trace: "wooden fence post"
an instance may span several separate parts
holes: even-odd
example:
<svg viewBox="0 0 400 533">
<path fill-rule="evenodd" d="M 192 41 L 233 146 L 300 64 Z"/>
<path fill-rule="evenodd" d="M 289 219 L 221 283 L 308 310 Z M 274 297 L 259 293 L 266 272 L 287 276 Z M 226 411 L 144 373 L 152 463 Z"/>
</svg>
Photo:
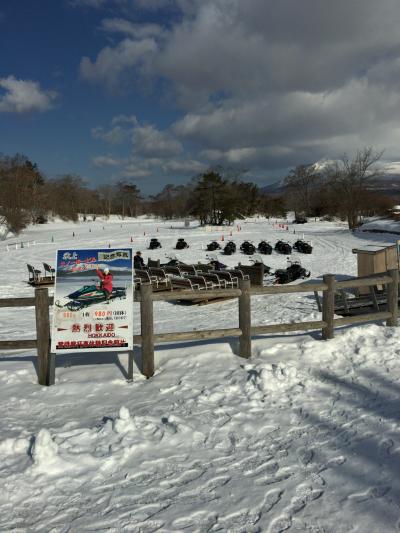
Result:
<svg viewBox="0 0 400 533">
<path fill-rule="evenodd" d="M 392 278 L 392 283 L 387 285 L 387 309 L 392 315 L 388 320 L 387 318 L 386 326 L 398 326 L 398 308 L 399 286 L 399 273 L 398 269 L 392 269 L 388 271 L 388 275 Z"/>
<path fill-rule="evenodd" d="M 322 319 L 327 325 L 322 328 L 322 336 L 324 340 L 332 339 L 334 336 L 334 300 L 335 280 L 335 276 L 331 274 L 327 274 L 323 276 L 323 282 L 328 286 L 327 290 L 323 291 L 322 314 Z"/>
<path fill-rule="evenodd" d="M 38 383 L 41 385 L 49 385 L 51 378 L 49 370 L 50 340 L 49 302 L 48 289 L 46 288 L 35 288 L 35 307 L 36 321 L 37 343 L 38 369 Z"/>
<path fill-rule="evenodd" d="M 141 284 L 140 289 L 141 299 L 140 303 L 141 325 L 141 331 L 142 363 L 142 373 L 148 378 L 154 375 L 154 334 L 153 311 L 152 288 L 151 284 Z"/>
<path fill-rule="evenodd" d="M 250 284 L 250 280 L 246 279 L 239 279 L 239 287 L 243 293 L 238 297 L 239 303 L 239 328 L 241 329 L 242 333 L 239 338 L 239 356 L 246 358 L 251 358 L 251 307 Z"/>
<path fill-rule="evenodd" d="M 128 355 L 128 364 L 127 379 L 128 381 L 132 381 L 133 380 L 134 362 L 134 352 L 135 351 L 131 350 Z"/>
</svg>

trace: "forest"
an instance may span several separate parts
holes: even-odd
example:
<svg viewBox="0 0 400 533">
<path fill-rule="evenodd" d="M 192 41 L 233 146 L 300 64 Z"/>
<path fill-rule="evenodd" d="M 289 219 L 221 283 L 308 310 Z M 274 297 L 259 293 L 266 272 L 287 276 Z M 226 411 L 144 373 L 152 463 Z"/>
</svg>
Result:
<svg viewBox="0 0 400 533">
<path fill-rule="evenodd" d="M 355 230 L 366 216 L 387 215 L 397 202 L 395 197 L 384 196 L 375 186 L 380 175 L 375 167 L 382 155 L 370 146 L 359 150 L 351 157 L 345 155 L 340 159 L 323 166 L 315 164 L 302 164 L 293 168 L 283 180 L 279 193 L 268 194 L 258 185 L 249 181 L 242 176 L 219 167 L 192 178 L 184 185 L 167 184 L 156 194 L 144 197 L 135 181 L 123 180 L 95 187 L 89 185 L 78 175 L 68 174 L 52 179 L 47 178 L 33 161 L 21 154 L 0 156 L 0 224 L 9 232 L 17 234 L 29 224 L 42 224 L 55 217 L 65 220 L 77 221 L 79 216 L 94 218 L 99 215 L 106 216 L 134 217 L 146 215 L 167 219 L 192 217 L 197 218 L 201 224 L 216 225 L 232 224 L 234 220 L 257 215 L 268 217 L 286 217 L 288 212 L 294 212 L 295 219 L 304 220 L 310 217 L 338 217 L 347 221 L 349 229 Z"/>
</svg>

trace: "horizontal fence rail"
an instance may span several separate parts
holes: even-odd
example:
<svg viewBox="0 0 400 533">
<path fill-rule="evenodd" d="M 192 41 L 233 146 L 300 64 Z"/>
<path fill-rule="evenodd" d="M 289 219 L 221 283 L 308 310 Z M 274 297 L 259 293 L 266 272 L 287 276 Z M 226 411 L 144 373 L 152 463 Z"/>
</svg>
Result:
<svg viewBox="0 0 400 533">
<path fill-rule="evenodd" d="M 141 345 L 142 357 L 142 373 L 149 378 L 154 374 L 154 344 L 162 343 L 216 339 L 230 337 L 238 337 L 239 341 L 238 355 L 247 358 L 251 356 L 251 336 L 298 331 L 321 330 L 323 340 L 333 338 L 335 328 L 384 319 L 389 327 L 398 325 L 399 272 L 396 268 L 380 275 L 338 281 L 333 274 L 324 274 L 322 282 L 306 282 L 295 285 L 285 285 L 260 287 L 256 286 L 250 287 L 250 280 L 239 280 L 239 288 L 203 290 L 194 291 L 188 290 L 153 292 L 151 284 L 144 283 L 134 294 L 134 300 L 140 303 L 140 334 L 133 336 L 134 345 Z M 154 332 L 153 303 L 159 301 L 183 301 L 210 300 L 233 298 L 238 298 L 239 323 L 237 328 L 228 328 L 159 333 Z M 54 297 L 50 297 L 47 288 L 35 288 L 35 297 L 5 298 L 0 300 L 0 308 L 14 307 L 35 307 L 37 339 L 0 340 L 0 350 L 37 349 L 38 363 L 38 382 L 42 385 L 54 384 L 55 361 L 54 354 L 50 354 L 50 329 L 49 310 L 54 301 Z M 322 320 L 251 326 L 251 296 L 305 293 L 312 292 L 317 296 L 319 291 L 323 293 L 322 303 L 317 299 L 319 309 L 322 313 Z M 373 294 L 375 285 L 387 287 L 387 310 L 340 318 L 334 318 L 335 291 L 365 287 L 370 287 Z M 133 359 L 130 358 L 128 375 L 133 372 Z"/>
</svg>

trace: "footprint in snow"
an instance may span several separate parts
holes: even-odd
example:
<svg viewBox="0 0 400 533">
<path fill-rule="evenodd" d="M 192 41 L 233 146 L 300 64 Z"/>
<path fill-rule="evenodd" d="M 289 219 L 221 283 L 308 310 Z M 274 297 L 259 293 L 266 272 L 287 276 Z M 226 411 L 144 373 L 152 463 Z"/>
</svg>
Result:
<svg viewBox="0 0 400 533">
<path fill-rule="evenodd" d="M 276 518 L 270 525 L 269 530 L 268 528 L 268 533 L 280 533 L 290 528 L 292 524 L 292 517 L 288 514 L 282 514 L 282 515 Z"/>
<path fill-rule="evenodd" d="M 318 471 L 321 472 L 330 468 L 335 468 L 333 467 L 339 466 L 345 463 L 346 461 L 346 457 L 342 455 L 329 459 L 327 463 L 323 464 L 320 465 Z"/>
<path fill-rule="evenodd" d="M 384 496 L 391 490 L 390 486 L 383 485 L 381 486 L 370 487 L 367 491 L 359 493 L 350 494 L 347 499 L 360 503 L 372 499 L 380 498 Z"/>
<path fill-rule="evenodd" d="M 264 512 L 268 512 L 279 502 L 284 491 L 279 489 L 273 489 L 268 492 L 267 492 L 266 496 L 262 505 L 262 511 Z"/>
<path fill-rule="evenodd" d="M 302 465 L 307 466 L 312 460 L 314 455 L 314 451 L 312 449 L 300 448 L 298 452 L 298 457 L 299 461 Z"/>
</svg>

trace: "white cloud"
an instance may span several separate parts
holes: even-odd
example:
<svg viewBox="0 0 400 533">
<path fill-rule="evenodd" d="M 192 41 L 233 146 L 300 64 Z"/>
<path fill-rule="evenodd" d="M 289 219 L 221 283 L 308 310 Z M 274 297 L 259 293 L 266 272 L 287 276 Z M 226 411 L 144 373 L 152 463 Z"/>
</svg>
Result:
<svg viewBox="0 0 400 533">
<path fill-rule="evenodd" d="M 122 170 L 121 175 L 123 177 L 138 179 L 142 179 L 151 176 L 152 174 L 151 170 L 144 168 L 140 168 L 139 164 L 134 163 L 130 163 L 132 164 L 129 164 Z"/>
<path fill-rule="evenodd" d="M 128 79 L 136 88 L 141 80 L 157 80 L 157 93 L 160 88 L 182 112 L 181 118 L 162 131 L 151 125 L 115 121 L 111 126 L 119 126 L 130 131 L 136 168 L 173 172 L 171 167 L 201 166 L 203 159 L 212 163 L 242 166 L 258 172 L 286 168 L 291 165 L 338 157 L 366 145 L 386 148 L 385 157 L 398 161 L 400 157 L 400 126 L 398 116 L 400 101 L 400 48 L 398 44 L 400 13 L 397 0 L 376 0 L 322 2 L 318 0 L 245 0 L 129 0 L 119 15 L 103 20 L 102 27 L 108 39 L 117 38 L 117 44 L 104 48 L 93 62 L 86 58 L 81 64 L 87 78 L 109 84 Z M 145 24 L 138 24 L 137 10 L 165 9 L 173 6 L 172 17 L 162 17 L 164 24 L 160 29 L 161 17 L 145 13 Z M 144 40 L 153 44 L 139 53 L 136 47 Z M 189 145 L 192 154 L 184 153 Z M 129 43 L 135 43 L 131 51 Z"/>
<path fill-rule="evenodd" d="M 80 64 L 80 73 L 83 79 L 90 81 L 103 81 L 109 86 L 116 86 L 120 75 L 127 69 L 140 66 L 157 51 L 157 44 L 153 39 L 148 38 L 136 41 L 131 39 L 125 39 L 115 47 L 106 47 L 101 50 L 94 62 L 87 57 L 83 57 Z"/>
<path fill-rule="evenodd" d="M 121 114 L 114 117 L 113 117 L 112 121 L 112 125 L 123 123 L 138 125 L 138 121 L 135 115 L 129 115 Z"/>
<path fill-rule="evenodd" d="M 114 166 L 114 167 L 123 165 L 126 161 L 125 159 L 121 159 L 115 158 L 111 156 L 97 156 L 93 158 L 93 164 L 98 167 Z"/>
<path fill-rule="evenodd" d="M 109 130 L 110 131 L 105 131 L 102 127 L 98 127 L 92 128 L 91 133 L 93 138 L 100 139 L 110 144 L 120 144 L 127 140 L 129 136 L 129 131 L 125 129 L 120 126 L 116 126 Z"/>
<path fill-rule="evenodd" d="M 53 107 L 53 103 L 57 96 L 57 93 L 53 91 L 46 91 L 41 88 L 39 83 L 31 80 L 26 80 L 18 79 L 13 76 L 9 76 L 6 78 L 0 78 L 0 112 L 6 112 L 23 114 L 23 113 L 47 111 Z M 2 95 L 1 88 L 5 91 Z"/>
<path fill-rule="evenodd" d="M 151 125 L 138 125 L 133 130 L 132 137 L 134 153 L 143 157 L 152 158 L 150 157 L 164 158 L 179 155 L 183 150 L 182 144 L 171 136 L 168 132 L 158 130 L 158 129 Z"/>
<path fill-rule="evenodd" d="M 192 159 L 184 159 L 176 160 L 178 159 L 173 159 L 167 161 L 161 165 L 163 171 L 168 174 L 177 174 L 187 176 L 192 176 L 199 173 L 203 172 L 207 169 L 208 165 L 202 162 Z"/>
<path fill-rule="evenodd" d="M 142 39 L 148 37 L 158 36 L 162 34 L 163 30 L 160 25 L 152 23 L 140 24 L 134 23 L 128 20 L 120 18 L 107 18 L 102 21 L 101 27 L 105 32 L 112 33 L 121 33 L 129 36 L 135 39 Z"/>
</svg>

